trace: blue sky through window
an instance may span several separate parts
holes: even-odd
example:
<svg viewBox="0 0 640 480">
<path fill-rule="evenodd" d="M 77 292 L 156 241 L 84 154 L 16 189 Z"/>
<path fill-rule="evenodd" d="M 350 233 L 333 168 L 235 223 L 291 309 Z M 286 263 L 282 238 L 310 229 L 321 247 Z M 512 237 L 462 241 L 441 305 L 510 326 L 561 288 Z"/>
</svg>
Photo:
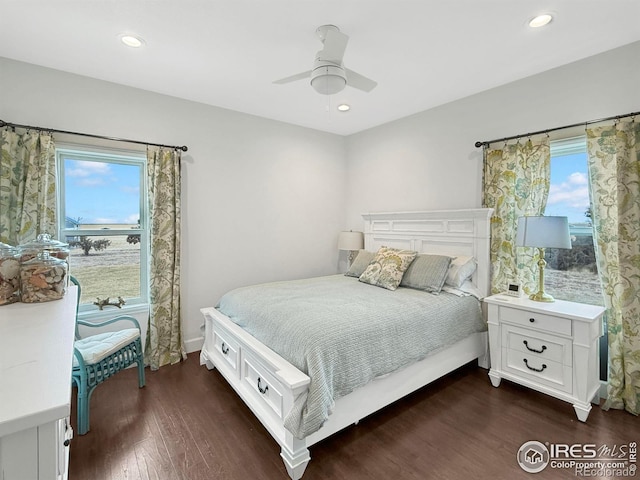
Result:
<svg viewBox="0 0 640 480">
<path fill-rule="evenodd" d="M 92 161 L 73 160 L 67 158 L 64 163 L 65 175 L 65 215 L 75 220 L 79 219 L 81 224 L 121 224 L 136 225 L 140 217 L 140 184 L 141 166 Z"/>
<path fill-rule="evenodd" d="M 567 216 L 570 223 L 584 223 L 589 221 L 584 212 L 589 208 L 589 200 L 586 153 L 572 154 L 552 157 L 551 164 L 551 185 L 545 215 L 552 216 L 552 215 Z"/>
</svg>

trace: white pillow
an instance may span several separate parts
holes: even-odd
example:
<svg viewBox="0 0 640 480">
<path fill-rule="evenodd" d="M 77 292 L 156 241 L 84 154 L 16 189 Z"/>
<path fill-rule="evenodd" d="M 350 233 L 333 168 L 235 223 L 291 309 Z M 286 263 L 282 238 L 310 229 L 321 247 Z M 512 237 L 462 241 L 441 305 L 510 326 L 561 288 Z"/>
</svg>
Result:
<svg viewBox="0 0 640 480">
<path fill-rule="evenodd" d="M 480 292 L 470 280 L 466 280 L 459 289 L 445 284 L 442 289 L 442 291 L 453 294 L 460 297 L 467 296 L 474 296 L 480 300 L 484 299 Z"/>
<path fill-rule="evenodd" d="M 456 288 L 460 288 L 464 282 L 472 276 L 476 269 L 476 262 L 473 256 L 457 256 L 452 259 L 446 279 L 445 284 L 452 286 Z"/>
</svg>

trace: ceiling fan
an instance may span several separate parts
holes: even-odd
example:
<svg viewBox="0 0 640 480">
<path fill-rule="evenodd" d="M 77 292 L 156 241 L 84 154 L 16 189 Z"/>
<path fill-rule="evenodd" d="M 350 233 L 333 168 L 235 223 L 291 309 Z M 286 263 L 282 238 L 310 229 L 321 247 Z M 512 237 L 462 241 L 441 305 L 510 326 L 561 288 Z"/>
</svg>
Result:
<svg viewBox="0 0 640 480">
<path fill-rule="evenodd" d="M 348 36 L 340 32 L 339 28 L 333 25 L 324 25 L 316 28 L 316 34 L 324 45 L 323 49 L 317 52 L 312 70 L 294 75 L 272 82 L 276 84 L 284 84 L 303 79 L 310 78 L 311 85 L 319 94 L 330 95 L 340 92 L 347 85 L 369 93 L 378 83 L 343 66 L 343 57 L 349 38 Z"/>
</svg>

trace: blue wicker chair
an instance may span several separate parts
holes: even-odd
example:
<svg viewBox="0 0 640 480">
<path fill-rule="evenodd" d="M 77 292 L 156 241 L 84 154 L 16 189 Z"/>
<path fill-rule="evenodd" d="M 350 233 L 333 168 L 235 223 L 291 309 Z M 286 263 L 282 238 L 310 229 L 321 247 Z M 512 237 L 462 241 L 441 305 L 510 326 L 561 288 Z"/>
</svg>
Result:
<svg viewBox="0 0 640 480">
<path fill-rule="evenodd" d="M 90 428 L 90 398 L 95 388 L 114 374 L 132 365 L 137 363 L 138 375 L 138 383 L 140 388 L 144 387 L 145 383 L 144 363 L 141 339 L 141 331 L 138 321 L 130 316 L 124 315 L 99 323 L 92 323 L 76 319 L 76 323 L 72 380 L 73 384 L 77 386 L 77 430 L 80 435 L 86 434 Z M 134 328 L 129 328 L 113 332 L 100 333 L 82 338 L 79 333 L 78 325 L 90 328 L 100 328 L 120 321 L 131 322 Z M 81 288 L 78 282 L 74 277 L 70 275 L 70 281 L 78 287 L 78 304 L 80 299 Z"/>
</svg>

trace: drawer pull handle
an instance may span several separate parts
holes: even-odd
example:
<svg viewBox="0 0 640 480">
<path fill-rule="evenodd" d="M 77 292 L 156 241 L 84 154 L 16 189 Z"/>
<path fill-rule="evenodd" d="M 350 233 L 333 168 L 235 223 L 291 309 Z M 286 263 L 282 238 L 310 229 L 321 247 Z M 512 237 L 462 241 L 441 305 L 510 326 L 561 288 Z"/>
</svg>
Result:
<svg viewBox="0 0 640 480">
<path fill-rule="evenodd" d="M 529 320 L 532 324 L 533 323 L 535 322 L 535 318 L 529 318 Z"/>
<path fill-rule="evenodd" d="M 536 353 L 542 353 L 548 348 L 544 345 L 543 344 L 540 350 L 539 350 L 529 347 L 527 340 L 524 340 L 523 342 L 526 348 L 530 351 Z"/>
<path fill-rule="evenodd" d="M 221 350 L 224 355 L 227 355 L 229 352 L 230 347 L 224 342 L 222 342 L 221 346 Z"/>
<path fill-rule="evenodd" d="M 257 387 L 260 393 L 262 394 L 266 394 L 268 390 L 268 385 L 264 385 L 266 386 L 263 388 L 261 386 L 261 379 L 262 378 L 258 377 L 257 382 Z"/>
<path fill-rule="evenodd" d="M 542 364 L 541 368 L 537 368 L 529 366 L 527 359 L 525 357 L 524 362 L 528 369 L 529 369 L 536 372 L 540 372 L 544 371 L 547 367 L 547 365 L 546 364 Z"/>
</svg>

